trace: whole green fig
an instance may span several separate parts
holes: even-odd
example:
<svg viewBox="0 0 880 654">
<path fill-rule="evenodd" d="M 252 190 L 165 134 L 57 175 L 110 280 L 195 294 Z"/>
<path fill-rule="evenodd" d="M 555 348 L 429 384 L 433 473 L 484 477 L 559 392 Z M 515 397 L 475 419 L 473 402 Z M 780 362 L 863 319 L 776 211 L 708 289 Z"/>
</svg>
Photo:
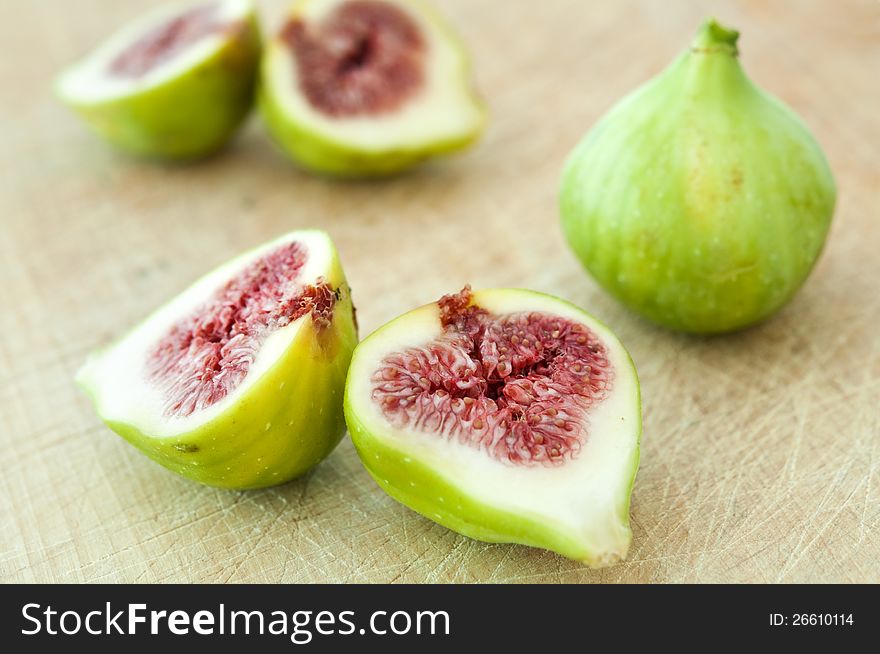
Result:
<svg viewBox="0 0 880 654">
<path fill-rule="evenodd" d="M 615 106 L 575 149 L 565 168 L 560 199 L 562 224 L 570 245 L 587 269 L 605 289 L 639 314 L 669 328 L 698 333 L 715 333 L 740 329 L 766 318 L 783 306 L 805 281 L 823 246 L 833 213 L 836 194 L 834 180 L 821 149 L 796 114 L 749 81 L 738 60 L 737 33 L 709 20 L 701 28 L 691 46 L 667 70 Z"/>
</svg>

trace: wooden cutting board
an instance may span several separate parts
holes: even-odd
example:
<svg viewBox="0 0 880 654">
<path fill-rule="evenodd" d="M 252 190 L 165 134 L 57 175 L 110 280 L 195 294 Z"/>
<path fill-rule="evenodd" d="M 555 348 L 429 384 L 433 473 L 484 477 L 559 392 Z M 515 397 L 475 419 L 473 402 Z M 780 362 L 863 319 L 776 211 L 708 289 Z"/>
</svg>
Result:
<svg viewBox="0 0 880 654">
<path fill-rule="evenodd" d="M 491 124 L 481 144 L 467 154 L 386 182 L 330 182 L 297 171 L 272 148 L 256 118 L 226 152 L 200 164 L 163 167 L 121 156 L 103 145 L 50 96 L 53 74 L 151 2 L 5 0 L 0 6 L 0 196 L 2 295 L 0 354 L 0 577 L 4 581 L 281 581 L 472 582 L 880 581 L 880 121 L 880 5 L 872 1 L 737 2 L 712 5 L 716 16 L 741 30 L 742 60 L 756 81 L 795 108 L 823 143 L 839 183 L 839 205 L 828 246 L 807 286 L 777 318 L 745 333 L 719 338 L 691 338 L 658 329 L 633 316 L 597 288 L 566 248 L 557 223 L 556 192 L 562 160 L 588 127 L 621 96 L 657 72 L 686 45 L 707 11 L 700 2 L 588 2 L 556 0 L 437 0 L 472 48 L 478 81 L 491 109 Z M 240 251 L 288 230 L 311 226 L 328 229 L 339 247 L 354 292 L 363 335 L 403 312 L 471 282 L 475 287 L 520 286 L 558 294 L 586 308 L 611 325 L 633 354 L 642 382 L 645 409 L 642 463 L 632 503 L 633 545 L 627 562 L 598 572 L 549 553 L 518 546 L 481 544 L 453 533 L 396 504 L 372 483 L 347 439 L 314 473 L 282 487 L 258 492 L 221 492 L 180 479 L 139 454 L 101 424 L 71 378 L 90 350 L 118 335 L 202 273 Z M 265 24 L 275 30 L 284 2 L 260 2 Z"/>
</svg>

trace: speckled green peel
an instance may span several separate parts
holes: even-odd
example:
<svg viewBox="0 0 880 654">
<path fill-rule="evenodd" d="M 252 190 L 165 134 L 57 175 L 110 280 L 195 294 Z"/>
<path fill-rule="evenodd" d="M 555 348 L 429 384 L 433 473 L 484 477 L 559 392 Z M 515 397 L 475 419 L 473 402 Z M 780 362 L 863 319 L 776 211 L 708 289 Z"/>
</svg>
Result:
<svg viewBox="0 0 880 654">
<path fill-rule="evenodd" d="M 586 268 L 604 288 L 636 312 L 666 327 L 697 333 L 727 332 L 748 326 L 771 316 L 793 296 L 807 277 L 823 247 L 833 212 L 836 192 L 832 175 L 820 147 L 796 115 L 779 101 L 757 88 L 745 75 L 737 58 L 737 33 L 708 20 L 691 45 L 667 70 L 615 106 L 573 151 L 563 174 L 560 202 L 562 224 L 569 243 Z"/>
<path fill-rule="evenodd" d="M 614 424 L 603 434 L 603 425 L 594 425 L 589 439 L 620 439 L 610 448 L 584 451 L 583 456 L 596 455 L 585 467 L 574 470 L 563 465 L 551 472 L 561 476 L 564 483 L 538 490 L 513 478 L 502 488 L 508 496 L 526 493 L 541 495 L 541 504 L 531 510 L 495 505 L 490 497 L 474 490 L 473 482 L 463 468 L 444 455 L 444 445 L 434 449 L 430 434 L 394 434 L 396 429 L 378 419 L 368 405 L 372 401 L 365 389 L 364 377 L 370 375 L 377 348 L 383 350 L 411 328 L 419 331 L 418 324 L 437 315 L 433 304 L 401 316 L 365 339 L 355 352 L 346 385 L 345 414 L 351 436 L 364 466 L 380 487 L 395 499 L 429 519 L 469 537 L 486 542 L 515 543 L 547 549 L 595 567 L 610 565 L 625 557 L 630 543 L 629 510 L 631 493 L 639 461 L 639 442 L 641 434 L 640 403 L 637 376 L 632 361 L 615 339 L 618 354 L 616 376 L 632 384 L 621 383 L 625 399 L 627 426 L 618 430 Z M 596 501 L 573 520 L 563 512 L 558 517 L 552 509 L 583 493 Z M 564 315 L 587 315 L 566 302 L 528 291 L 515 291 L 520 302 L 538 301 L 541 310 L 563 305 L 576 313 Z M 613 481 L 598 492 L 584 483 L 589 470 L 600 470 L 604 467 Z M 602 338 L 606 343 L 614 335 L 594 319 L 586 317 L 592 327 L 603 329 Z M 510 465 L 486 458 L 485 465 L 498 470 Z M 476 302 L 500 291 L 482 291 L 475 294 Z M 532 474 L 547 474 L 545 469 Z"/>
<path fill-rule="evenodd" d="M 494 543 L 515 543 L 549 550 L 594 567 L 603 567 L 625 558 L 631 538 L 629 523 L 629 512 L 631 492 L 639 462 L 639 449 L 634 450 L 631 462 L 632 474 L 626 487 L 620 495 L 621 501 L 610 524 L 618 548 L 611 551 L 598 544 L 587 542 L 577 534 L 570 533 L 564 525 L 546 524 L 539 515 L 531 517 L 499 510 L 464 493 L 445 477 L 443 473 L 410 458 L 400 451 L 386 446 L 363 426 L 352 409 L 347 409 L 346 417 L 353 442 L 366 469 L 379 486 L 394 499 L 427 518 L 456 532 L 477 540 Z"/>
<path fill-rule="evenodd" d="M 117 97 L 95 100 L 83 96 L 64 85 L 62 76 L 56 86 L 56 95 L 83 118 L 95 132 L 120 149 L 139 156 L 169 160 L 184 160 L 204 157 L 222 148 L 234 135 L 252 108 L 261 46 L 261 39 L 256 16 L 252 10 L 224 38 L 224 43 L 212 53 L 175 77 Z"/>
<path fill-rule="evenodd" d="M 114 345 L 96 354 L 80 372 L 76 380 L 92 399 L 98 411 L 110 428 L 155 461 L 178 474 L 206 485 L 234 489 L 259 488 L 283 483 L 300 475 L 325 458 L 338 444 L 345 431 L 342 403 L 345 378 L 357 337 L 350 294 L 342 269 L 334 252 L 333 263 L 325 278 L 339 293 L 330 327 L 316 330 L 308 313 L 299 320 L 305 321 L 289 345 L 267 371 L 218 415 L 190 431 L 157 437 L 126 421 L 106 418 L 104 408 L 105 381 L 96 372 L 96 363 L 114 355 Z"/>
<path fill-rule="evenodd" d="M 325 119 L 306 101 L 294 104 L 287 100 L 291 95 L 299 96 L 302 92 L 288 68 L 295 65 L 291 51 L 280 35 L 269 41 L 262 59 L 257 97 L 259 109 L 270 135 L 286 156 L 303 168 L 322 175 L 345 178 L 367 178 L 388 176 L 408 169 L 428 159 L 466 149 L 478 139 L 485 126 L 486 112 L 484 104 L 471 87 L 471 66 L 464 45 L 432 8 L 417 0 L 394 0 L 394 5 L 422 18 L 434 37 L 454 60 L 453 70 L 445 72 L 452 79 L 442 79 L 441 83 L 456 87 L 456 100 L 452 105 L 439 108 L 439 113 L 448 116 L 450 112 L 460 112 L 463 117 L 458 126 L 451 128 L 439 122 L 431 115 L 435 108 L 428 103 L 422 112 L 420 130 L 406 137 L 393 115 L 342 117 Z M 297 0 L 291 7 L 287 18 L 309 21 L 309 13 L 315 5 L 344 4 L 345 0 L 319 3 L 312 0 Z M 353 124 L 368 126 L 369 136 L 364 139 L 354 136 L 349 129 Z M 412 109 L 405 102 L 399 113 Z M 437 85 L 436 79 L 428 79 L 428 85 Z"/>
</svg>

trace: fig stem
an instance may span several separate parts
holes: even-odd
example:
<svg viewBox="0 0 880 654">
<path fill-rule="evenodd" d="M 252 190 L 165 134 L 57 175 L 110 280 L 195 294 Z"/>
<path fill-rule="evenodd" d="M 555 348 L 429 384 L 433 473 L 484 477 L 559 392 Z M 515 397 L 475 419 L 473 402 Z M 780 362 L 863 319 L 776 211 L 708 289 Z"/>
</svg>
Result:
<svg viewBox="0 0 880 654">
<path fill-rule="evenodd" d="M 704 22 L 698 31 L 691 45 L 691 51 L 697 53 L 708 53 L 717 52 L 726 53 L 734 56 L 738 55 L 737 41 L 739 37 L 739 32 L 721 25 L 713 17 Z"/>
</svg>

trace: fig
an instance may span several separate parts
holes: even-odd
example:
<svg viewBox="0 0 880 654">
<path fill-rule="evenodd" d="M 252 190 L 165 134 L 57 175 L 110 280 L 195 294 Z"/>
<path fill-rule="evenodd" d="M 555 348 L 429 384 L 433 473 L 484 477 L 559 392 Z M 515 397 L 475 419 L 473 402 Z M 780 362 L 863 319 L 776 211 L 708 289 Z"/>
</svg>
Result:
<svg viewBox="0 0 880 654">
<path fill-rule="evenodd" d="M 338 256 L 328 235 L 318 230 L 295 231 L 246 253 L 210 272 L 115 343 L 91 356 L 76 378 L 92 399 L 101 418 L 114 431 L 157 462 L 183 476 L 211 486 L 238 489 L 265 487 L 289 481 L 315 465 L 332 451 L 345 433 L 342 400 L 346 373 L 357 338 L 353 304 Z"/>
<path fill-rule="evenodd" d="M 426 517 L 457 532 L 482 541 L 518 543 L 548 549 L 598 568 L 624 558 L 630 542 L 629 499 L 638 464 L 641 427 L 639 384 L 634 366 L 624 347 L 608 328 L 576 306 L 551 296 L 525 290 L 501 289 L 473 292 L 468 288 L 412 311 L 386 324 L 360 343 L 353 356 L 345 391 L 345 414 L 351 437 L 369 474 L 390 496 Z"/>
<path fill-rule="evenodd" d="M 258 103 L 269 131 L 282 150 L 301 167 L 326 175 L 348 177 L 370 177 L 396 173 L 433 156 L 465 148 L 477 138 L 484 124 L 484 108 L 470 85 L 470 65 L 463 46 L 433 9 L 415 0 L 301 0 L 293 4 L 280 32 L 268 43 L 261 65 Z"/>
<path fill-rule="evenodd" d="M 574 150 L 565 167 L 559 198 L 563 229 L 574 252 L 599 284 L 630 308 L 658 324 L 677 330 L 698 333 L 730 332 L 757 323 L 780 309 L 801 287 L 822 250 L 834 210 L 836 191 L 830 168 L 817 142 L 793 111 L 749 81 L 738 59 L 738 33 L 709 20 L 700 28 L 692 44 L 665 71 L 611 109 Z"/>
<path fill-rule="evenodd" d="M 234 134 L 253 106 L 261 43 L 257 20 L 250 0 L 211 0 L 195 4 L 161 6 L 125 27 L 83 60 L 62 74 L 55 85 L 58 96 L 81 116 L 97 133 L 116 146 L 132 154 L 161 159 L 192 159 L 212 153 L 222 147 Z"/>
</svg>

